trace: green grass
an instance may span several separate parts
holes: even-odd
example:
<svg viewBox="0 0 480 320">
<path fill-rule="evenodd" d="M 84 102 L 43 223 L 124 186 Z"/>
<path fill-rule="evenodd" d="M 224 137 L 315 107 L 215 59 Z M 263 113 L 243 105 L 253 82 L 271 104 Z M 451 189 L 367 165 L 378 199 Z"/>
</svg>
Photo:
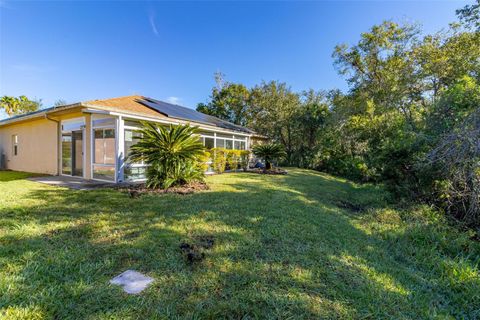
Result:
<svg viewBox="0 0 480 320">
<path fill-rule="evenodd" d="M 74 191 L 27 181 L 23 173 L 0 172 L 0 312 L 0 319 L 69 319 L 228 318 L 312 318 L 475 319 L 480 318 L 480 244 L 469 239 L 472 235 L 449 227 L 441 216 L 426 207 L 395 211 L 388 203 L 388 195 L 379 187 L 363 186 L 313 171 L 291 169 L 287 176 L 267 176 L 242 173 L 211 176 L 206 179 L 212 190 L 190 195 L 150 195 L 131 200 L 127 194 L 114 190 Z M 139 295 L 127 295 L 119 287 L 108 284 L 109 279 L 127 269 L 135 269 L 155 278 L 154 284 Z M 181 241 L 192 241 L 201 235 L 212 235 L 216 241 L 214 247 L 206 252 L 205 260 L 192 266 L 185 261 L 179 249 Z"/>
</svg>

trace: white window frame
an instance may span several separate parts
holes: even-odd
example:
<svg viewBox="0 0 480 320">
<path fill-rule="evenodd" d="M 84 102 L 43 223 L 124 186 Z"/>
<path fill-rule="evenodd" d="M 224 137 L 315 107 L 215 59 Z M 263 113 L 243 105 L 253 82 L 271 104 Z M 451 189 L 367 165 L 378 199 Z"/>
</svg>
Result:
<svg viewBox="0 0 480 320">
<path fill-rule="evenodd" d="M 124 164 L 123 165 L 123 178 L 124 176 L 124 172 L 125 168 L 145 168 L 149 165 L 146 164 L 142 161 L 141 163 L 127 164 L 125 160 L 127 155 L 125 154 L 121 160 Z M 125 130 L 137 131 L 141 130 L 141 127 L 132 126 L 128 125 L 124 125 L 123 128 L 123 132 L 125 132 Z M 128 180 L 128 182 L 140 182 L 148 180 L 145 178 L 140 178 L 142 179 L 138 179 Z M 124 149 L 125 144 L 125 140 L 123 140 L 122 145 Z"/>
<path fill-rule="evenodd" d="M 90 172 L 92 180 L 114 183 L 118 183 L 119 170 L 118 151 L 119 153 L 118 140 L 119 140 L 118 135 L 118 116 L 112 116 L 92 115 L 90 125 L 90 144 L 91 148 L 90 163 Z M 115 164 L 111 165 L 103 164 L 94 162 L 95 154 L 95 129 L 103 129 L 101 130 L 110 129 L 114 129 L 115 149 L 114 153 L 115 155 Z M 114 167 L 114 181 L 105 179 L 94 178 L 94 166 L 106 167 L 110 168 Z M 105 125 L 100 124 L 95 126 L 94 123 L 95 120 L 105 119 L 106 118 L 114 119 L 114 123 Z"/>
</svg>

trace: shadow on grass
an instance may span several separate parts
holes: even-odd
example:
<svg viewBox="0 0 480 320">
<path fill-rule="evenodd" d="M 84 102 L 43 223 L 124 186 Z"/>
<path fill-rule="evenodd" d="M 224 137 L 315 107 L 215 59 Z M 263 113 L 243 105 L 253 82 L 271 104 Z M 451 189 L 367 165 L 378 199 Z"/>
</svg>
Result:
<svg viewBox="0 0 480 320">
<path fill-rule="evenodd" d="M 0 267 L 7 269 L 3 285 L 10 284 L 0 300 L 0 308 L 28 306 L 32 303 L 53 318 L 126 317 L 144 318 L 161 317 L 242 318 L 246 317 L 271 318 L 424 318 L 436 315 L 473 316 L 478 304 L 474 297 L 458 294 L 441 270 L 432 270 L 431 265 L 415 257 L 414 252 L 424 252 L 417 245 L 418 230 L 404 230 L 386 235 L 368 232 L 360 227 L 365 212 L 358 214 L 337 206 L 338 201 L 347 198 L 351 203 L 368 204 L 372 210 L 386 207 L 388 197 L 375 187 L 360 186 L 309 171 L 294 171 L 286 176 L 270 176 L 240 174 L 215 178 L 213 191 L 184 196 L 175 195 L 147 196 L 132 200 L 125 194 L 113 190 L 75 191 L 52 188 L 32 191 L 27 197 L 38 200 L 49 199 L 46 206 L 32 206 L 19 211 L 14 208 L 4 210 L 0 216 L 11 232 L 0 237 Z M 139 296 L 128 296 L 109 284 L 107 280 L 127 269 L 135 269 L 156 278 L 153 286 Z M 181 242 L 205 234 L 213 236 L 215 244 L 201 263 L 189 265 L 182 256 L 178 246 Z M 457 261 L 435 246 L 436 239 L 431 238 L 430 257 L 436 257 L 437 262 L 459 267 Z M 466 256 L 462 263 L 475 270 L 474 262 Z M 468 279 L 463 285 L 479 288 L 474 279 Z"/>
</svg>

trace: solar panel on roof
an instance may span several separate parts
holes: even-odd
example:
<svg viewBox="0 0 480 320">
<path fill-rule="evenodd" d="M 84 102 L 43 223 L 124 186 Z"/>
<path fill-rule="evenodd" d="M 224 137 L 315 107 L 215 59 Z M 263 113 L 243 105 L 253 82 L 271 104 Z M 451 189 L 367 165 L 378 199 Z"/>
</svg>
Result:
<svg viewBox="0 0 480 320">
<path fill-rule="evenodd" d="M 139 99 L 138 103 L 139 102 L 150 108 L 155 110 L 163 114 L 168 117 L 184 120 L 197 122 L 215 126 L 231 130 L 239 131 L 247 133 L 254 133 L 251 130 L 243 127 L 215 117 L 181 106 L 168 103 L 150 98 L 146 98 L 144 99 Z"/>
</svg>

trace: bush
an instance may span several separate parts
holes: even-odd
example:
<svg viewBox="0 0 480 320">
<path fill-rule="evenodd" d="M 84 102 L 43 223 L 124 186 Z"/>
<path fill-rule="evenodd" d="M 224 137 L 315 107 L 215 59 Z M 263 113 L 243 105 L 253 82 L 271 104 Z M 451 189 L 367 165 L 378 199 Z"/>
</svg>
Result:
<svg viewBox="0 0 480 320">
<path fill-rule="evenodd" d="M 213 150 L 212 148 L 213 156 L 213 168 L 215 172 L 220 174 L 224 172 L 226 168 L 227 158 L 226 156 L 227 150 L 223 148 L 214 148 Z"/>
<path fill-rule="evenodd" d="M 257 156 L 265 160 L 265 169 L 267 170 L 271 169 L 271 163 L 273 160 L 280 159 L 284 157 L 285 157 L 285 152 L 283 148 L 280 144 L 270 143 L 267 144 L 257 145 L 253 147 L 253 153 Z"/>
<path fill-rule="evenodd" d="M 222 173 L 226 170 L 236 170 L 240 168 L 246 171 L 248 167 L 248 163 L 249 159 L 250 151 L 246 150 L 233 150 L 221 148 L 213 148 L 212 151 L 214 155 L 212 161 L 213 159 L 213 168 L 216 173 Z"/>
<path fill-rule="evenodd" d="M 204 157 L 204 147 L 196 135 L 196 128 L 186 125 L 172 126 L 166 127 L 146 122 L 142 122 L 143 127 L 140 131 L 142 137 L 138 143 L 132 146 L 130 157 L 132 161 L 137 162 L 143 161 L 148 165 L 147 170 L 147 188 L 161 188 L 166 189 L 172 186 L 188 183 L 194 180 L 203 180 L 204 176 L 204 172 L 202 168 L 202 157 Z"/>
<path fill-rule="evenodd" d="M 248 168 L 249 159 L 250 155 L 250 151 L 248 150 L 241 150 L 240 153 L 240 159 L 239 164 L 241 169 L 242 168 L 245 172 Z"/>
</svg>

